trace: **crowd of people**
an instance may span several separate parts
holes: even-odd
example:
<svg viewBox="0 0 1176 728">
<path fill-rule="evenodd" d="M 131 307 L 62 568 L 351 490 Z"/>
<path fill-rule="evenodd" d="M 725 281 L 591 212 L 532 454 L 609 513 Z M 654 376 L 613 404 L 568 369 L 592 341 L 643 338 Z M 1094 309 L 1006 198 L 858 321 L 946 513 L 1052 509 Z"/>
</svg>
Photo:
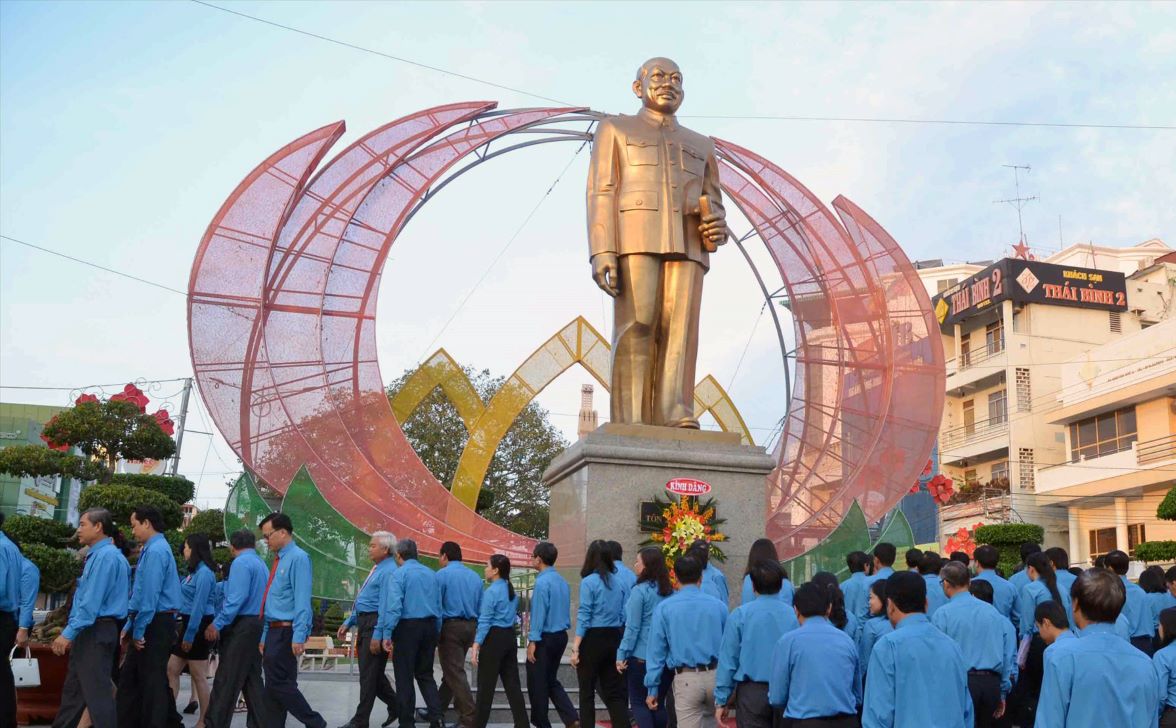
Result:
<svg viewBox="0 0 1176 728">
<path fill-rule="evenodd" d="M 997 549 L 980 545 L 973 555 L 906 551 L 906 570 L 896 571 L 897 550 L 889 543 L 846 555 L 847 580 L 823 571 L 794 588 L 771 541 L 762 538 L 752 545 L 735 609 L 729 610 L 728 579 L 710 560 L 710 544 L 697 542 L 668 567 L 659 548 L 642 548 L 629 569 L 617 541 L 591 542 L 582 565 L 570 655 L 580 689 L 577 706 L 558 677 L 573 625 L 571 587 L 555 568 L 559 550 L 548 541 L 536 544 L 530 565 L 537 573 L 527 607 L 521 610 L 507 556 L 495 553 L 480 575 L 464 563 L 459 543 L 443 543 L 436 572 L 419 561 L 416 542 L 378 531 L 368 544 L 372 567 L 338 636 L 356 633 L 360 699 L 344 728 L 367 728 L 377 700 L 388 708 L 383 726 L 446 728 L 444 717 L 452 704 L 459 728 L 485 728 L 491 717 L 495 691 L 501 684 L 516 728 L 551 728 L 550 708 L 567 728 L 595 715 L 598 696 L 613 726 L 711 728 L 733 716 L 738 728 L 968 728 L 978 726 L 1062 728 L 1176 726 L 1176 569 L 1147 568 L 1133 584 L 1128 554 L 1114 550 L 1085 570 L 1070 566 L 1065 550 L 1025 544 L 1015 573 L 1001 574 Z M 181 726 L 176 693 L 182 669 L 191 671 L 203 728 L 227 728 L 242 696 L 250 727 L 283 726 L 288 715 L 313 728 L 327 725 L 297 688 L 298 661 L 311 629 L 312 562 L 293 540 L 294 525 L 286 513 L 270 513 L 259 528 L 273 559 L 267 568 L 248 529 L 229 535 L 234 558 L 224 581 L 217 581 L 208 538 L 194 533 L 183 542 L 188 574 L 181 580 L 157 510 L 145 505 L 133 510 L 129 525 L 140 548 L 134 574 L 115 542 L 111 513 L 97 508 L 81 515 L 77 538 L 88 550 L 67 623 L 52 649 L 71 658 L 55 728 L 75 728 L 84 717 L 96 728 Z M 26 642 L 38 584 L 16 545 L 0 533 L 0 648 Z M 522 622 L 526 636 L 525 687 L 520 675 L 516 627 Z M 203 673 L 214 645 L 221 662 L 210 692 Z M 5 704 L 13 694 L 11 671 L 0 674 Z M 0 724 L 14 724 L 15 699 L 0 713 Z M 475 673 L 473 688 L 466 674 L 467 655 Z M 441 686 L 434 679 L 434 661 L 440 662 Z"/>
</svg>

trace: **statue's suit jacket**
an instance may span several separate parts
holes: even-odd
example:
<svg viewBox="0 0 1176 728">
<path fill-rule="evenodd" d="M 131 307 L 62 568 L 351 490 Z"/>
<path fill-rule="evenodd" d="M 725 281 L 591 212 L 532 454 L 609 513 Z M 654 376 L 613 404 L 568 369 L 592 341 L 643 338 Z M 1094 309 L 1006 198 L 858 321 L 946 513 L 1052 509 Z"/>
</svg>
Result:
<svg viewBox="0 0 1176 728">
<path fill-rule="evenodd" d="M 703 247 L 700 232 L 699 196 L 706 193 L 713 212 L 723 214 L 717 162 L 713 142 L 707 137 L 680 126 L 673 117 L 664 117 L 643 108 L 638 114 L 608 117 L 600 121 L 594 136 L 587 191 L 588 233 L 591 256 L 608 251 L 617 255 L 648 254 L 693 260 L 709 269 L 709 255 Z"/>
</svg>

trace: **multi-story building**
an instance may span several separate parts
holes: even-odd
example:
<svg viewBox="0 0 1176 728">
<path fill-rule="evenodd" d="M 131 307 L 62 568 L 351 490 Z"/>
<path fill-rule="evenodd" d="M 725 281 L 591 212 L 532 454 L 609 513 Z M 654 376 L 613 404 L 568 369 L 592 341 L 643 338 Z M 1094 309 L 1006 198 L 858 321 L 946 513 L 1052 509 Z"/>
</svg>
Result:
<svg viewBox="0 0 1176 728">
<path fill-rule="evenodd" d="M 1054 493 L 1042 493 L 1037 480 L 1044 467 L 1068 461 L 1067 422 L 1058 418 L 1059 398 L 1066 392 L 1062 374 L 1067 363 L 1100 347 L 1123 350 L 1124 342 L 1157 339 L 1161 332 L 1148 333 L 1147 328 L 1173 314 L 1170 273 L 1176 272 L 1171 249 L 1157 239 L 1129 248 L 1073 246 L 1040 261 L 1007 258 L 988 265 L 918 266 L 941 324 L 947 368 L 945 412 L 939 443 L 941 470 L 956 481 L 956 487 L 973 505 L 954 515 L 950 506 L 943 515 L 951 533 L 963 522 L 1021 520 L 1045 526 L 1049 545 L 1070 546 L 1072 519 Z M 1120 357 L 1129 358 L 1131 353 L 1124 349 Z"/>
<path fill-rule="evenodd" d="M 19 478 L 0 473 L 0 509 L 7 515 L 29 515 L 69 522 L 76 522 L 77 503 L 81 484 L 68 478 L 54 477 Z M 29 444 L 45 445 L 40 436 L 44 424 L 65 408 L 52 406 L 12 403 L 0 403 L 0 447 Z"/>
</svg>

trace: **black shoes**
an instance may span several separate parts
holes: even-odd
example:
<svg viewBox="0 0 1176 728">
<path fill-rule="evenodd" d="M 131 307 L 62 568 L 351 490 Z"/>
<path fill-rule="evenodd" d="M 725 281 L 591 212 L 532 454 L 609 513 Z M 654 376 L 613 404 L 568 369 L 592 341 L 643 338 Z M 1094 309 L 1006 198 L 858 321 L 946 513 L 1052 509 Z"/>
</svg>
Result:
<svg viewBox="0 0 1176 728">
<path fill-rule="evenodd" d="M 381 724 L 381 728 L 387 728 L 397 721 L 397 715 L 390 712 L 386 720 Z"/>
<path fill-rule="evenodd" d="M 187 715 L 195 714 L 198 708 L 198 701 L 190 701 L 187 705 L 182 712 Z"/>
</svg>

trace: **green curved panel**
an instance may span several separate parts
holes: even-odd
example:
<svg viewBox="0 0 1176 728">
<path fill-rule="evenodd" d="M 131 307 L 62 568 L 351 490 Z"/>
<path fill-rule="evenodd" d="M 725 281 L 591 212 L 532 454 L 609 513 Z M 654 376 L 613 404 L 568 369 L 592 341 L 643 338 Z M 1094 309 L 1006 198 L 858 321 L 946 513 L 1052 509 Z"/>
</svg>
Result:
<svg viewBox="0 0 1176 728">
<path fill-rule="evenodd" d="M 822 541 L 816 547 L 793 559 L 784 563 L 791 580 L 798 584 L 808 581 L 815 574 L 822 571 L 833 572 L 841 581 L 849 576 L 845 558 L 848 553 L 856 550 L 869 551 L 870 543 L 868 525 L 860 505 L 855 500 L 838 526 Z"/>
<path fill-rule="evenodd" d="M 298 471 L 287 488 L 280 510 L 292 519 L 295 529 L 294 540 L 312 556 L 313 572 L 312 594 L 317 597 L 340 600 L 352 600 L 372 567 L 366 551 L 371 537 L 348 521 L 325 500 L 305 466 Z"/>
<path fill-rule="evenodd" d="M 891 516 L 879 535 L 876 543 L 888 542 L 894 545 L 900 554 L 909 549 L 914 547 L 914 533 L 905 514 L 898 508 L 891 510 Z"/>
<path fill-rule="evenodd" d="M 242 529 L 256 531 L 259 522 L 270 512 L 270 508 L 256 487 L 256 482 L 247 470 L 242 473 L 230 491 L 224 509 L 224 523 L 225 533 L 229 534 Z"/>
</svg>

